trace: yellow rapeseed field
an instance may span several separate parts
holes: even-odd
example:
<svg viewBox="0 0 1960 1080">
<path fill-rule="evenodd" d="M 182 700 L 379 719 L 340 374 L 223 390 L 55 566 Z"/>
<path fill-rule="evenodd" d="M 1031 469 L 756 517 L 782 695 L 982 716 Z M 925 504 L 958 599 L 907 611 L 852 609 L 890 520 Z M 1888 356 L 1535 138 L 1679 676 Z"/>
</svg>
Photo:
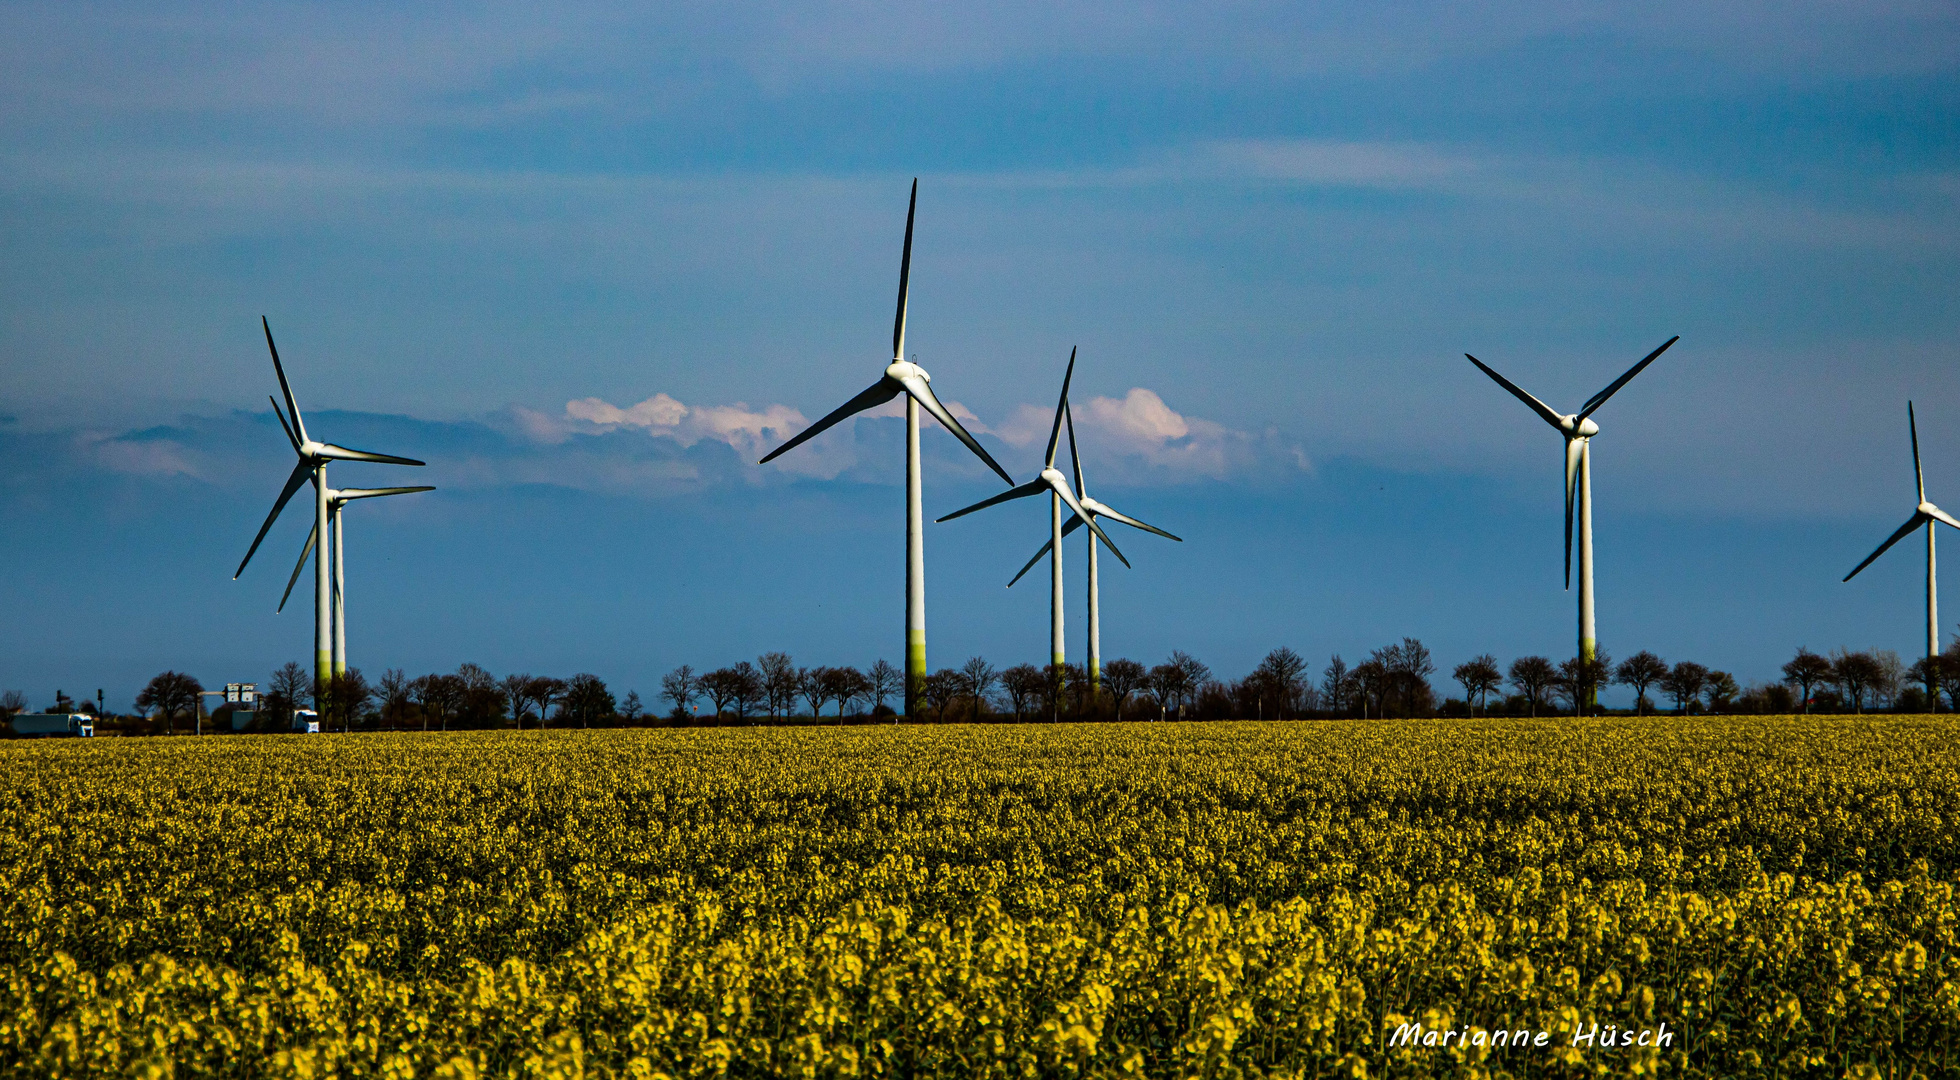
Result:
<svg viewBox="0 0 1960 1080">
<path fill-rule="evenodd" d="M 1943 719 L 1849 717 L 610 731 L 119 740 L 0 745 L 0 1076 L 946 1076 L 1960 1076 L 1960 845 L 1960 729 Z"/>
</svg>

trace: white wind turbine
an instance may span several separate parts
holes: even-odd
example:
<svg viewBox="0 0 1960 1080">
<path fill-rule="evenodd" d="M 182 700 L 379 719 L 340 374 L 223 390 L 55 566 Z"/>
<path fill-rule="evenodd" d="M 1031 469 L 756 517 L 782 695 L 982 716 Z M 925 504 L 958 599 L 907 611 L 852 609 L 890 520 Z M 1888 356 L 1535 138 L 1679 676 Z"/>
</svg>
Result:
<svg viewBox="0 0 1960 1080">
<path fill-rule="evenodd" d="M 1013 479 L 938 401 L 930 386 L 930 375 L 921 367 L 905 359 L 904 344 L 910 261 L 916 205 L 917 179 L 913 180 L 903 248 L 893 340 L 893 358 L 877 382 L 761 459 L 765 464 L 852 415 L 877 407 L 902 393 L 906 394 L 907 488 L 907 583 L 905 704 L 907 717 L 917 716 L 915 697 L 926 676 L 922 489 L 919 435 L 919 411 L 921 406 L 1010 485 Z"/>
<path fill-rule="evenodd" d="M 1180 542 L 1181 538 L 1121 513 L 1087 494 L 1072 421 L 1072 406 L 1065 404 L 1064 412 L 1079 503 L 1091 518 L 1104 517 Z M 1099 591 L 1097 547 L 1098 541 L 1092 533 L 1087 542 L 1088 613 L 1088 673 L 1092 688 L 1100 684 Z M 1052 537 L 1031 558 L 1008 584 L 1010 588 L 1055 547 Z M 1065 537 L 1081 528 L 1084 520 L 1073 516 L 1063 528 L 1061 535 Z"/>
<path fill-rule="evenodd" d="M 431 485 L 374 489 L 329 489 L 327 498 L 331 539 L 332 649 L 332 675 L 344 675 L 347 667 L 344 581 L 345 577 L 343 545 L 344 527 L 341 510 L 347 503 L 354 500 L 436 490 Z M 298 578 L 315 546 L 319 531 L 317 525 L 310 531 L 277 610 L 282 611 Z"/>
<path fill-rule="evenodd" d="M 1909 400 L 1909 430 L 1911 438 L 1918 502 L 1912 517 L 1843 579 L 1846 583 L 1896 543 L 1921 526 L 1926 530 L 1926 583 L 1927 637 L 1926 654 L 1929 658 L 1939 655 L 1939 632 L 1937 618 L 1936 539 L 1936 523 L 1944 523 L 1960 529 L 1960 522 L 1926 499 L 1916 435 L 1916 420 Z"/>
<path fill-rule="evenodd" d="M 1559 431 L 1565 441 L 1565 529 L 1566 589 L 1572 588 L 1573 534 L 1575 507 L 1579 526 L 1578 657 L 1589 660 L 1597 656 L 1593 578 L 1592 511 L 1589 442 L 1601 430 L 1589 417 L 1651 362 L 1678 340 L 1678 335 L 1670 339 L 1589 400 L 1576 415 L 1558 413 L 1469 354 L 1465 357 Z"/>
<path fill-rule="evenodd" d="M 420 466 L 426 464 L 418 460 L 351 449 L 311 440 L 285 375 L 267 323 L 262 316 L 262 324 L 286 407 L 292 416 L 290 426 L 276 399 L 272 402 L 299 460 L 234 576 L 235 580 L 243 571 L 279 514 L 299 488 L 310 480 L 315 488 L 315 536 L 327 527 L 330 521 L 329 488 L 326 482 L 326 465 L 330 460 L 365 461 Z M 316 559 L 315 590 L 315 634 L 316 684 L 325 684 L 334 674 L 331 618 L 332 604 L 329 560 Z"/>
<path fill-rule="evenodd" d="M 1087 525 L 1127 567 L 1127 560 L 1071 490 L 1066 477 L 1054 467 L 1061 428 L 1065 418 L 1068 390 L 1076 355 L 1072 350 L 1042 470 L 1036 479 L 938 519 L 944 522 L 996 504 L 1043 493 L 1050 495 L 1052 574 L 1051 618 L 1051 664 L 1058 666 L 1065 664 L 1064 606 L 1065 602 L 1060 542 L 1064 532 L 1061 510 L 1064 502 L 1079 521 Z"/>
</svg>

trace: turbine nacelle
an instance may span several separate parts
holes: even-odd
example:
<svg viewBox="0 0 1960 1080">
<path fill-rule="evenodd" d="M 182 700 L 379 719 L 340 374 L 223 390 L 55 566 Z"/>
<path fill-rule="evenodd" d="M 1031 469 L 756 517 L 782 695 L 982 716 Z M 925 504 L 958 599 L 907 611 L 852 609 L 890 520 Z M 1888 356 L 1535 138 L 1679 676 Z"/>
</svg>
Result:
<svg viewBox="0 0 1960 1080">
<path fill-rule="evenodd" d="M 916 378 L 928 383 L 932 380 L 927 371 L 915 363 L 901 359 L 896 359 L 886 368 L 884 373 L 886 378 L 902 385 L 909 379 Z"/>
<path fill-rule="evenodd" d="M 1568 438 L 1589 438 L 1600 433 L 1600 428 L 1591 418 L 1574 414 L 1562 416 L 1558 425 Z"/>
</svg>

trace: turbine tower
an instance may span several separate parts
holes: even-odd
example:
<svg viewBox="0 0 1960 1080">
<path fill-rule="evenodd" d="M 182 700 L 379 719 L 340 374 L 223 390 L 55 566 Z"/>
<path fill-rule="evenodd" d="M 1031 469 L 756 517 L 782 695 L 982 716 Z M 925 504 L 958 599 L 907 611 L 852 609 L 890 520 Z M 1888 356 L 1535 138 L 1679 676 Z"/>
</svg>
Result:
<svg viewBox="0 0 1960 1080">
<path fill-rule="evenodd" d="M 905 701 L 907 718 L 916 717 L 916 697 L 926 675 L 922 493 L 919 435 L 919 411 L 921 406 L 1010 485 L 1013 479 L 938 401 L 930 386 L 930 374 L 905 358 L 904 343 L 910 263 L 918 179 L 913 179 L 903 248 L 893 340 L 893 359 L 875 383 L 761 459 L 765 464 L 850 416 L 877 407 L 902 393 L 906 394 L 907 494 L 907 547 L 906 676 Z"/>
<path fill-rule="evenodd" d="M 1565 441 L 1565 578 L 1568 591 L 1572 585 L 1574 516 L 1576 511 L 1579 529 L 1578 657 L 1590 661 L 1597 656 L 1593 572 L 1592 513 L 1589 442 L 1601 430 L 1589 417 L 1634 377 L 1678 340 L 1678 335 L 1671 338 L 1598 393 L 1588 400 L 1576 414 L 1560 414 L 1466 352 L 1466 358 L 1560 432 Z"/>
<path fill-rule="evenodd" d="M 1121 513 L 1089 496 L 1080 461 L 1072 419 L 1072 406 L 1065 405 L 1064 412 L 1079 503 L 1091 518 L 1105 517 L 1180 542 L 1181 538 Z M 1093 533 L 1087 541 L 1088 674 L 1093 689 L 1100 685 L 1099 592 L 1097 538 Z M 1010 588 L 1055 547 L 1052 537 L 1030 559 L 1008 584 Z M 1071 518 L 1062 529 L 1062 537 L 1081 529 L 1082 518 Z"/>
<path fill-rule="evenodd" d="M 1842 579 L 1847 582 L 1896 543 L 1921 526 L 1926 529 L 1926 600 L 1927 620 L 1926 656 L 1932 658 L 1940 654 L 1937 606 L 1936 550 L 1936 523 L 1944 523 L 1960 529 L 1960 522 L 1926 499 L 1916 435 L 1916 420 L 1910 400 L 1908 412 L 1918 503 L 1911 517 L 1870 555 Z"/>
<path fill-rule="evenodd" d="M 1044 467 L 1036 479 L 938 519 L 945 522 L 993 505 L 1046 492 L 1050 496 L 1052 588 L 1051 603 L 1051 665 L 1059 666 L 1066 663 L 1064 624 L 1065 597 L 1060 543 L 1063 536 L 1062 506 L 1066 504 L 1076 520 L 1085 524 L 1128 566 L 1127 561 L 1071 490 L 1066 478 L 1054 465 L 1067 403 L 1068 388 L 1075 360 L 1073 348 L 1046 451 Z"/>
<path fill-rule="evenodd" d="M 426 463 L 418 460 L 345 448 L 334 444 L 312 441 L 307 432 L 269 331 L 269 324 L 262 316 L 262 324 L 287 411 L 291 414 L 290 426 L 276 399 L 271 402 L 299 460 L 233 578 L 240 576 L 274 522 L 300 486 L 311 480 L 315 490 L 315 531 L 317 535 L 329 525 L 329 488 L 326 482 L 326 465 L 331 460 L 364 461 L 420 466 Z M 324 685 L 333 675 L 331 579 L 327 559 L 316 559 L 315 590 L 315 685 Z"/>
<path fill-rule="evenodd" d="M 348 501 L 435 490 L 431 485 L 375 489 L 328 489 L 328 501 L 331 543 L 332 647 L 332 674 L 337 677 L 346 673 L 346 643 L 342 509 Z M 304 546 L 277 610 L 281 612 L 316 543 L 318 532 L 317 526 L 310 530 Z"/>
</svg>

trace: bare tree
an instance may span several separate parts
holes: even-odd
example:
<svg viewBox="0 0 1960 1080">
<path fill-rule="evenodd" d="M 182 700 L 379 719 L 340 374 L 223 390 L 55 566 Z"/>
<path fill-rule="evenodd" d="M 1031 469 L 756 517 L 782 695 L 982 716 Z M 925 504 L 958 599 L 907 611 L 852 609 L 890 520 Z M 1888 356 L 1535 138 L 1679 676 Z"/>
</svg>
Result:
<svg viewBox="0 0 1960 1080">
<path fill-rule="evenodd" d="M 1659 657 L 1650 651 L 1643 650 L 1621 662 L 1614 671 L 1614 678 L 1620 684 L 1633 688 L 1636 693 L 1636 715 L 1643 715 L 1646 703 L 1646 691 L 1649 686 L 1654 685 L 1668 673 L 1668 665 Z"/>
<path fill-rule="evenodd" d="M 1306 661 L 1289 648 L 1281 647 L 1270 651 L 1253 673 L 1262 700 L 1269 697 L 1274 701 L 1276 718 L 1285 719 L 1289 711 L 1293 708 L 1305 685 Z"/>
<path fill-rule="evenodd" d="M 1944 665 L 1944 656 L 1921 656 L 1907 671 L 1907 676 L 1924 687 L 1924 694 L 1928 712 L 1937 712 L 1939 708 L 1939 699 L 1943 683 L 1941 670 Z"/>
<path fill-rule="evenodd" d="M 154 677 L 136 699 L 136 705 L 139 710 L 157 709 L 164 722 L 165 734 L 173 733 L 172 717 L 176 712 L 195 710 L 203 689 L 202 685 L 192 676 L 172 670 L 168 670 Z"/>
<path fill-rule="evenodd" d="M 24 712 L 28 707 L 26 695 L 18 690 L 9 690 L 0 695 L 0 719 Z"/>
<path fill-rule="evenodd" d="M 384 718 L 398 726 L 400 714 L 408 702 L 410 681 L 402 669 L 390 668 L 385 670 L 378 683 L 378 694 Z"/>
<path fill-rule="evenodd" d="M 441 730 L 446 730 L 447 720 L 451 714 L 463 701 L 466 690 L 463 680 L 455 675 L 434 674 L 418 678 L 414 684 L 423 711 L 425 731 L 431 714 L 435 717 Z"/>
<path fill-rule="evenodd" d="M 736 700 L 740 687 L 741 679 L 732 668 L 726 667 L 710 671 L 700 676 L 695 684 L 701 694 L 705 695 L 712 705 L 717 726 L 722 715 Z"/>
<path fill-rule="evenodd" d="M 1148 693 L 1159 703 L 1160 719 L 1167 718 L 1169 709 L 1181 705 L 1184 694 L 1188 692 L 1189 680 L 1187 673 L 1174 663 L 1167 662 L 1151 668 L 1147 678 Z"/>
<path fill-rule="evenodd" d="M 991 694 L 1000 677 L 998 670 L 982 657 L 976 656 L 969 659 L 959 671 L 964 681 L 964 694 L 973 701 L 973 719 L 977 721 L 983 710 L 983 705 Z"/>
<path fill-rule="evenodd" d="M 1852 700 L 1854 712 L 1862 713 L 1864 699 L 1871 686 L 1883 673 L 1878 662 L 1867 652 L 1849 652 L 1840 650 L 1832 663 L 1832 678 Z"/>
<path fill-rule="evenodd" d="M 846 711 L 851 702 L 868 698 L 872 689 L 870 681 L 864 673 L 851 666 L 825 667 L 822 688 L 826 698 L 837 703 L 839 723 L 841 724 Z"/>
<path fill-rule="evenodd" d="M 1574 657 L 1560 663 L 1551 685 L 1572 707 L 1574 717 L 1579 716 L 1587 705 L 1594 700 L 1595 691 L 1609 678 L 1611 658 L 1601 650 L 1592 657 Z"/>
<path fill-rule="evenodd" d="M 1013 706 L 1017 722 L 1021 720 L 1030 706 L 1042 699 L 1047 676 L 1039 669 L 1030 664 L 1021 664 L 1007 669 L 1001 673 L 1001 683 Z"/>
<path fill-rule="evenodd" d="M 798 691 L 810 707 L 813 722 L 821 719 L 821 706 L 828 700 L 829 694 L 826 679 L 830 669 L 820 666 L 813 668 L 801 669 L 796 674 Z"/>
<path fill-rule="evenodd" d="M 904 675 L 897 667 L 882 659 L 878 659 L 867 673 L 871 684 L 871 695 L 874 700 L 874 709 L 882 709 L 885 705 L 885 699 L 900 692 L 903 686 Z"/>
<path fill-rule="evenodd" d="M 636 691 L 629 691 L 627 697 L 621 702 L 618 712 L 620 716 L 630 724 L 636 722 L 644 712 L 644 707 Z"/>
<path fill-rule="evenodd" d="M 1783 666 L 1782 671 L 1785 682 L 1797 685 L 1800 689 L 1804 713 L 1809 714 L 1813 687 L 1830 683 L 1832 676 L 1832 666 L 1830 660 L 1801 646 L 1792 660 Z"/>
<path fill-rule="evenodd" d="M 341 731 L 348 731 L 373 699 L 374 691 L 358 668 L 350 667 L 331 677 L 327 686 L 325 717 L 338 724 Z"/>
<path fill-rule="evenodd" d="M 1130 659 L 1121 658 L 1110 661 L 1104 668 L 1102 682 L 1113 699 L 1116 718 L 1120 720 L 1128 700 L 1142 688 L 1148 676 L 1147 669 L 1140 663 Z"/>
<path fill-rule="evenodd" d="M 693 702 L 704 690 L 690 665 L 685 664 L 663 676 L 661 697 L 673 704 L 673 718 L 678 720 L 687 718 L 691 712 Z M 717 714 L 721 703 L 717 702 Z"/>
<path fill-rule="evenodd" d="M 313 674 L 297 662 L 289 661 L 274 672 L 271 679 L 269 696 L 274 722 L 282 728 L 290 726 L 293 714 L 300 702 L 310 698 L 314 690 Z"/>
<path fill-rule="evenodd" d="M 605 682 L 594 674 L 580 673 L 573 676 L 566 686 L 561 714 L 584 728 L 603 722 L 612 716 L 616 708 L 616 701 Z"/>
<path fill-rule="evenodd" d="M 799 693 L 799 683 L 798 672 L 788 654 L 781 652 L 766 652 L 759 657 L 757 664 L 762 680 L 762 696 L 772 719 L 791 710 Z"/>
<path fill-rule="evenodd" d="M 530 684 L 533 678 L 528 674 L 512 674 L 505 677 L 497 686 L 506 704 L 508 714 L 514 725 L 522 729 L 525 715 L 525 705 L 530 699 Z"/>
<path fill-rule="evenodd" d="M 1178 704 L 1181 708 L 1188 700 L 1194 701 L 1200 690 L 1213 679 L 1211 668 L 1180 650 L 1174 650 L 1169 659 L 1169 663 L 1178 668 L 1182 675 L 1181 694 Z"/>
<path fill-rule="evenodd" d="M 554 702 L 562 701 L 568 689 L 567 683 L 563 680 L 553 677 L 536 677 L 529 680 L 527 686 L 527 698 L 537 706 L 539 729 L 547 726 L 550 707 Z"/>
<path fill-rule="evenodd" d="M 1348 710 L 1354 687 L 1354 681 L 1348 666 L 1339 654 L 1334 654 L 1322 674 L 1321 693 L 1323 704 L 1330 712 L 1343 713 Z"/>
<path fill-rule="evenodd" d="M 1484 714 L 1488 715 L 1487 701 L 1488 693 L 1502 684 L 1503 674 L 1494 656 L 1490 654 L 1483 654 L 1457 666 L 1453 671 L 1452 678 L 1465 688 L 1467 704 L 1481 702 Z"/>
<path fill-rule="evenodd" d="M 928 707 L 932 709 L 935 722 L 943 721 L 946 708 L 965 693 L 965 680 L 957 669 L 943 668 L 928 676 L 923 683 L 923 697 Z"/>
<path fill-rule="evenodd" d="M 1705 666 L 1691 661 L 1682 661 L 1675 664 L 1668 674 L 1659 681 L 1660 689 L 1674 698 L 1679 712 L 1685 716 L 1689 705 L 1698 701 L 1701 692 L 1707 682 L 1709 671 Z"/>
<path fill-rule="evenodd" d="M 1552 663 L 1545 656 L 1534 656 L 1518 657 L 1509 667 L 1509 679 L 1513 686 L 1526 697 L 1529 703 L 1531 716 L 1536 717 L 1536 710 L 1544 698 L 1546 690 L 1552 685 L 1557 673 Z"/>
<path fill-rule="evenodd" d="M 731 668 L 735 692 L 733 699 L 738 719 L 745 721 L 757 703 L 763 700 L 766 690 L 765 680 L 761 672 L 747 660 L 739 662 Z"/>
</svg>

